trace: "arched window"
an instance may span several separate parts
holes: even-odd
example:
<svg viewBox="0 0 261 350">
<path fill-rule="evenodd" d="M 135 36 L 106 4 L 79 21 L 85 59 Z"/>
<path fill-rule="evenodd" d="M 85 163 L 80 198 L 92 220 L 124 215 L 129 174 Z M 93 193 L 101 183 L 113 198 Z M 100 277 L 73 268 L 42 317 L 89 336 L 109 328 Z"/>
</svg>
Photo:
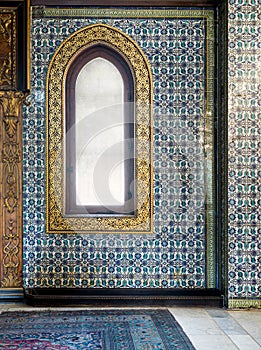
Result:
<svg viewBox="0 0 261 350">
<path fill-rule="evenodd" d="M 135 215 L 135 187 L 134 120 L 134 84 L 131 71 L 125 59 L 118 53 L 108 46 L 99 44 L 88 48 L 75 57 L 68 70 L 65 87 L 66 135 L 66 171 L 65 175 L 66 189 L 65 215 Z"/>
<path fill-rule="evenodd" d="M 47 233 L 153 233 L 152 148 L 152 77 L 147 59 L 141 49 L 128 35 L 117 29 L 104 24 L 94 24 L 76 31 L 61 44 L 54 54 L 48 70 L 47 79 L 47 114 L 46 127 L 47 149 L 47 163 L 46 180 L 47 184 L 46 209 Z"/>
</svg>

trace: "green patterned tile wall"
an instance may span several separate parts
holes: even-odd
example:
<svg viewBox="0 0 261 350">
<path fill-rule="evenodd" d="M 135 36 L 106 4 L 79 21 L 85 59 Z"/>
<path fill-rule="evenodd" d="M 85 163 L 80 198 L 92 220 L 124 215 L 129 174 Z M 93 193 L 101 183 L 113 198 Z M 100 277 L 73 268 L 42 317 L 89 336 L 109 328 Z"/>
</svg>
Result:
<svg viewBox="0 0 261 350">
<path fill-rule="evenodd" d="M 228 255 L 228 294 L 230 307 L 241 306 L 261 305 L 260 300 L 250 300 L 260 298 L 261 294 L 261 201 L 260 193 L 261 185 L 261 79 L 261 0 L 229 0 L 228 5 Z M 240 303 L 237 299 L 242 299 Z"/>
<path fill-rule="evenodd" d="M 33 16 L 31 37 L 32 43 L 32 86 L 31 105 L 25 108 L 24 125 L 24 287 L 48 287 L 135 288 L 202 288 L 215 286 L 215 241 L 213 197 L 213 166 L 211 158 L 206 159 L 206 153 L 213 155 L 213 128 L 214 34 L 214 10 L 151 11 L 117 11 L 103 10 L 97 12 L 76 10 L 39 9 Z M 45 117 L 45 84 L 48 67 L 53 54 L 62 41 L 78 29 L 97 22 L 104 23 L 122 30 L 137 42 L 147 57 L 152 71 L 154 95 L 154 233 L 150 235 L 109 234 L 87 235 L 74 234 L 64 235 L 47 235 L 45 231 L 45 200 L 46 196 L 45 179 Z M 101 15 L 102 11 L 103 17 L 97 20 L 97 13 Z M 206 191 L 207 193 L 207 213 L 206 209 Z"/>
</svg>

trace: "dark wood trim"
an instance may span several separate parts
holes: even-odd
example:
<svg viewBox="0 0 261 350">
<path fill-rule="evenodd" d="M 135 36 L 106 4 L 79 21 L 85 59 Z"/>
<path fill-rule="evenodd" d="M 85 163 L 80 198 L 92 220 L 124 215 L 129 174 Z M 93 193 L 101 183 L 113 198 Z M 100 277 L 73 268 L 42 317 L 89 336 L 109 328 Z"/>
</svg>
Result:
<svg viewBox="0 0 261 350">
<path fill-rule="evenodd" d="M 75 1 L 67 0 L 31 0 L 31 6 L 57 6 L 61 7 L 84 6 L 91 6 L 98 7 L 96 6 L 111 7 L 117 7 L 121 6 L 126 7 L 184 7 L 212 7 L 217 5 L 221 1 L 215 0 L 161 0 L 163 1 L 153 0 L 148 1 L 146 0 L 86 0 L 73 0 Z"/>
<path fill-rule="evenodd" d="M 29 58 L 30 52 L 30 29 L 29 25 L 30 21 L 30 14 L 27 6 L 28 6 L 30 0 L 26 0 L 28 1 L 23 1 L 19 4 L 18 9 L 17 38 L 18 36 L 18 62 L 17 66 L 18 84 L 18 90 L 26 91 L 30 89 L 30 56 Z"/>
<path fill-rule="evenodd" d="M 228 153 L 227 151 L 229 147 L 228 144 L 228 63 L 227 59 L 228 55 L 228 6 L 227 2 L 223 0 L 218 9 L 219 16 L 218 19 L 218 29 L 217 33 L 219 45 L 217 47 L 217 80 L 218 84 L 217 89 L 217 116 L 216 123 L 217 127 L 216 134 L 216 138 L 217 142 L 216 147 L 216 159 L 217 193 L 216 200 L 217 216 L 218 270 L 218 286 L 224 296 L 225 300 L 224 302 L 227 307 L 228 299 Z"/>
<path fill-rule="evenodd" d="M 217 289 L 187 289 L 177 288 L 173 289 L 167 288 L 162 289 L 160 288 L 121 288 L 89 288 L 32 288 L 25 290 L 25 299 L 27 304 L 34 306 L 63 306 L 67 305 L 102 306 L 188 306 L 195 305 L 202 306 L 208 306 L 223 307 L 223 297 Z"/>
</svg>

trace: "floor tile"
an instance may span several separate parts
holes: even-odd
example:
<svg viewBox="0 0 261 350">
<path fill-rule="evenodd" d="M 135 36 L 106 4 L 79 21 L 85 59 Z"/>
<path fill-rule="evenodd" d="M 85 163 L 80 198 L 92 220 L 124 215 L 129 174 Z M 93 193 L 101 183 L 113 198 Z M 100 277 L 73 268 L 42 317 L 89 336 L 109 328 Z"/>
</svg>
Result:
<svg viewBox="0 0 261 350">
<path fill-rule="evenodd" d="M 210 314 L 213 318 L 213 319 L 217 324 L 223 331 L 225 333 L 229 335 L 231 334 L 240 335 L 246 335 L 247 333 L 237 321 L 226 311 L 221 309 L 222 310 L 208 310 L 209 316 Z"/>
<path fill-rule="evenodd" d="M 180 324 L 184 330 L 188 335 L 221 335 L 224 333 L 218 326 L 205 309 L 185 309 L 171 308 L 170 310 L 176 319 Z"/>
<path fill-rule="evenodd" d="M 235 319 L 241 326 L 249 334 L 260 342 L 261 336 L 261 310 L 257 309 L 255 310 L 250 310 L 232 311 L 228 311 L 229 315 Z"/>
<path fill-rule="evenodd" d="M 250 335 L 230 335 L 230 337 L 240 350 L 260 350 L 260 346 L 256 341 L 252 339 Z"/>
<path fill-rule="evenodd" d="M 188 336 L 193 344 L 197 350 L 238 350 L 238 347 L 225 335 L 196 335 L 192 336 Z"/>
</svg>

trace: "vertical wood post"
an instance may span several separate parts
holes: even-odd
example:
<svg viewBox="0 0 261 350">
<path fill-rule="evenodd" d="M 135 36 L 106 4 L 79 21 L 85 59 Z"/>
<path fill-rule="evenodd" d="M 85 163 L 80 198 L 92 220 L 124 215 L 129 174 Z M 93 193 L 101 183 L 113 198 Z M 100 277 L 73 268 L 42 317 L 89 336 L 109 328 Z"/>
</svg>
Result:
<svg viewBox="0 0 261 350">
<path fill-rule="evenodd" d="M 23 287 L 23 280 L 22 273 L 23 269 L 22 248 L 23 233 L 22 224 L 22 172 L 23 168 L 22 155 L 22 107 L 29 90 L 29 31 L 30 27 L 29 14 L 29 0 L 8 0 L 0 3 L 0 299 L 7 295 L 11 290 Z"/>
</svg>

